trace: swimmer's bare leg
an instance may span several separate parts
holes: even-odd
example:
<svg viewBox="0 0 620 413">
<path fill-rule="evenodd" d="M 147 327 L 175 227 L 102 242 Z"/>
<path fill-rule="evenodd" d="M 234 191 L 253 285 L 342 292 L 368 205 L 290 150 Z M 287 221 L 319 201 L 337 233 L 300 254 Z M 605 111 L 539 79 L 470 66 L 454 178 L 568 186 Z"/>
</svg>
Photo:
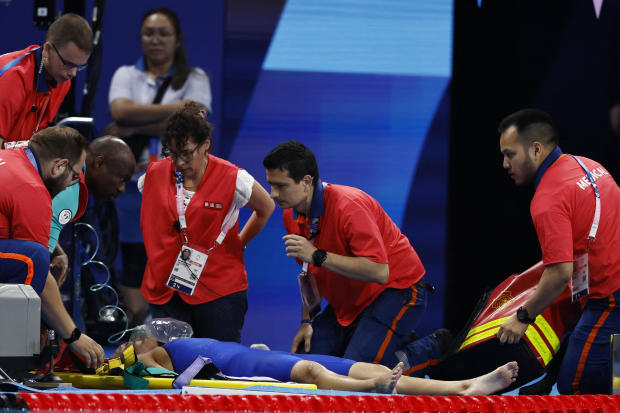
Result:
<svg viewBox="0 0 620 413">
<path fill-rule="evenodd" d="M 407 376 L 401 377 L 396 387 L 396 391 L 400 394 L 417 395 L 468 395 L 479 394 L 484 395 L 494 393 L 502 389 L 507 387 L 515 381 L 518 373 L 518 367 L 516 362 L 511 362 L 486 375 L 480 376 L 473 379 L 453 381 L 447 381 L 419 378 Z M 359 362 L 353 364 L 349 372 L 350 377 L 361 379 L 367 379 L 384 373 L 390 369 L 382 365 Z"/>
<path fill-rule="evenodd" d="M 392 370 L 387 369 L 384 373 L 371 378 L 361 380 L 352 377 L 340 375 L 329 370 L 322 365 L 313 361 L 303 360 L 296 363 L 291 371 L 291 379 L 298 382 L 316 384 L 319 389 L 324 389 L 367 392 L 384 393 L 391 394 L 394 392 L 396 385 L 402 374 L 402 365 L 398 365 Z"/>
</svg>

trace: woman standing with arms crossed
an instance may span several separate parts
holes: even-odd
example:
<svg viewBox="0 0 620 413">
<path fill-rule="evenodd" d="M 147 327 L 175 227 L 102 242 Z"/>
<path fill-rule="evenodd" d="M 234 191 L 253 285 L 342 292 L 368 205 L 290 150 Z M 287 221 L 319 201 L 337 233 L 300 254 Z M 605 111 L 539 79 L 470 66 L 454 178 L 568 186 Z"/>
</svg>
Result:
<svg viewBox="0 0 620 413">
<path fill-rule="evenodd" d="M 165 159 L 152 163 L 138 185 L 143 188 L 143 201 L 140 221 L 148 259 L 141 290 L 151 306 L 153 317 L 171 317 L 191 323 L 195 336 L 240 342 L 244 316 L 247 309 L 247 278 L 243 257 L 243 248 L 261 231 L 274 209 L 274 203 L 265 189 L 246 172 L 229 162 L 211 155 L 211 125 L 205 120 L 206 110 L 195 103 L 188 103 L 170 118 L 163 140 Z M 239 210 L 244 205 L 254 211 L 240 233 L 237 220 Z"/>
<path fill-rule="evenodd" d="M 140 39 L 144 54 L 135 65 L 119 67 L 112 78 L 109 94 L 110 112 L 115 121 L 106 128 L 105 133 L 123 138 L 131 147 L 137 162 L 136 172 L 131 181 L 127 183 L 126 193 L 118 197 L 116 204 L 120 225 L 120 243 L 123 262 L 121 290 L 131 320 L 136 313 L 149 309 L 140 291 L 141 282 L 146 262 L 146 255 L 137 217 L 140 212 L 141 197 L 137 189 L 136 182 L 145 172 L 150 161 L 157 160 L 160 152 L 159 137 L 163 134 L 168 118 L 187 101 L 196 101 L 211 111 L 211 93 L 209 79 L 202 69 L 188 66 L 179 19 L 173 11 L 162 7 L 147 11 L 141 20 Z"/>
</svg>

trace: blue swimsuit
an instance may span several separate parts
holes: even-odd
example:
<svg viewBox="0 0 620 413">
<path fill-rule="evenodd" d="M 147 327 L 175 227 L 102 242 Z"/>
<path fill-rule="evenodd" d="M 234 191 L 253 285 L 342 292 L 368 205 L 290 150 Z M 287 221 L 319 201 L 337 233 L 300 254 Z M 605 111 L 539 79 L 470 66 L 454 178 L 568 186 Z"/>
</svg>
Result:
<svg viewBox="0 0 620 413">
<path fill-rule="evenodd" d="M 268 377 L 285 382 L 291 380 L 290 374 L 294 365 L 302 360 L 316 361 L 333 372 L 346 376 L 355 361 L 332 356 L 313 354 L 295 354 L 279 351 L 269 351 L 253 349 L 234 342 L 226 342 L 205 338 L 190 338 L 175 340 L 164 345 L 171 359 L 175 372 L 182 373 L 198 356 L 209 357 L 222 373 L 229 376 L 246 377 L 259 376 Z"/>
</svg>

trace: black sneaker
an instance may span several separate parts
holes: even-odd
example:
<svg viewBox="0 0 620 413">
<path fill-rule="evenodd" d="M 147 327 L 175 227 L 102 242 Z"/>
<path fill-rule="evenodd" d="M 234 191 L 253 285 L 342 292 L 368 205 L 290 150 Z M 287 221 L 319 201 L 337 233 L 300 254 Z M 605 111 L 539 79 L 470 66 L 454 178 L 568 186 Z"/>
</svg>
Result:
<svg viewBox="0 0 620 413">
<path fill-rule="evenodd" d="M 415 331 L 412 331 L 405 339 L 401 345 L 401 347 L 403 347 L 410 343 L 411 343 L 418 340 L 419 338 L 419 337 Z"/>
<path fill-rule="evenodd" d="M 443 328 L 437 330 L 430 335 L 438 342 L 441 356 L 443 356 L 448 352 L 451 347 L 453 341 L 453 337 L 451 333 L 448 329 Z"/>
</svg>

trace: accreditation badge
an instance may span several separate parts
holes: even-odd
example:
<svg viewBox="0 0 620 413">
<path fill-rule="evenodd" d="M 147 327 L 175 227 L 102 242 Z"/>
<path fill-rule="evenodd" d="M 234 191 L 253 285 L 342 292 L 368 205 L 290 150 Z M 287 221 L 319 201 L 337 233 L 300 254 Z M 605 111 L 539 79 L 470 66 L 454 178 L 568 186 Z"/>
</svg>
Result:
<svg viewBox="0 0 620 413">
<path fill-rule="evenodd" d="M 576 255 L 573 264 L 573 272 L 570 283 L 572 300 L 574 302 L 589 294 L 589 282 L 588 259 L 588 251 Z"/>
<path fill-rule="evenodd" d="M 199 247 L 189 244 L 183 244 L 178 255 L 174 266 L 166 285 L 171 288 L 188 295 L 192 295 L 207 262 L 208 258 L 208 254 Z"/>
</svg>

